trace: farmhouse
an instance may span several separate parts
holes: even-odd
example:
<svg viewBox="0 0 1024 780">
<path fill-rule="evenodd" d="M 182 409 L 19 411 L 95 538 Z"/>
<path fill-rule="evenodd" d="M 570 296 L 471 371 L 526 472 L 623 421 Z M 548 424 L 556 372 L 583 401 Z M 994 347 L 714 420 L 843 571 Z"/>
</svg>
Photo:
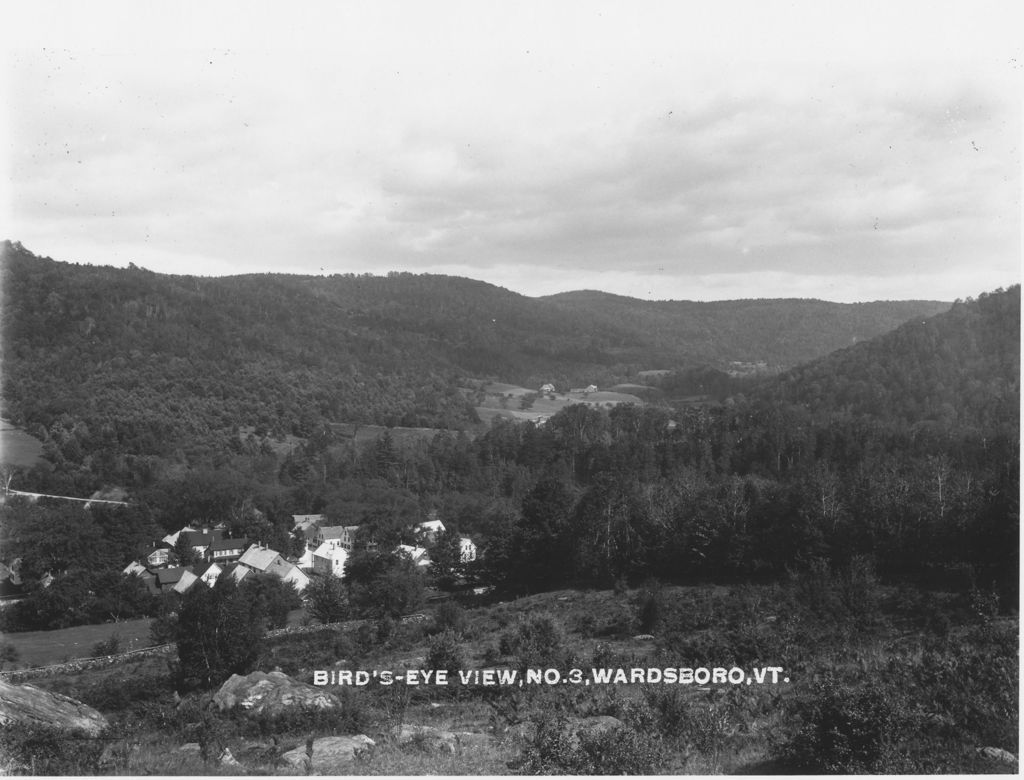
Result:
<svg viewBox="0 0 1024 780">
<path fill-rule="evenodd" d="M 180 534 L 186 532 L 194 532 L 198 530 L 188 525 L 186 525 L 178 531 L 172 534 L 165 536 L 161 541 L 171 547 L 172 547 L 176 544 Z"/>
<path fill-rule="evenodd" d="M 217 563 L 209 562 L 192 568 L 192 573 L 201 581 L 212 587 L 215 583 L 222 572 L 221 568 Z"/>
<path fill-rule="evenodd" d="M 329 542 L 324 542 L 313 554 L 313 561 L 312 568 L 315 573 L 342 578 L 344 574 L 344 567 L 349 554 L 347 550 L 340 546 L 335 545 Z"/>
<path fill-rule="evenodd" d="M 156 546 L 145 555 L 145 559 L 147 568 L 159 567 L 168 565 L 170 561 L 171 550 L 165 541 Z"/>
<path fill-rule="evenodd" d="M 238 563 L 256 573 L 272 574 L 280 579 L 293 585 L 300 593 L 309 583 L 309 577 L 296 566 L 286 561 L 274 550 L 257 545 L 253 545 L 240 557 Z"/>
<path fill-rule="evenodd" d="M 400 544 L 395 549 L 395 551 L 408 556 L 416 565 L 424 567 L 430 565 L 431 561 L 428 551 L 423 547 Z"/>
<path fill-rule="evenodd" d="M 325 526 L 319 528 L 314 538 L 314 547 L 318 548 L 324 544 L 329 542 L 338 547 L 351 551 L 354 544 L 356 533 L 359 529 L 359 525 L 343 526 Z"/>
<path fill-rule="evenodd" d="M 463 535 L 459 535 L 460 560 L 463 564 L 476 560 L 477 556 L 477 547 L 470 537 Z"/>
<path fill-rule="evenodd" d="M 540 387 L 540 393 L 555 393 L 555 386 L 550 383 L 546 383 Z"/>
<path fill-rule="evenodd" d="M 209 546 L 207 553 L 207 558 L 212 561 L 219 563 L 237 561 L 250 544 L 249 540 L 245 538 L 239 539 L 219 539 L 212 542 Z"/>
<path fill-rule="evenodd" d="M 177 590 L 176 586 L 180 582 L 187 570 L 185 567 L 171 567 L 158 570 L 154 573 L 156 577 L 156 586 L 162 592 L 166 592 L 173 589 Z M 196 577 L 189 572 L 189 579 L 194 581 Z M 184 590 L 178 590 L 182 594 Z M 185 591 L 188 586 L 186 584 Z"/>
<path fill-rule="evenodd" d="M 437 536 L 445 532 L 445 525 L 437 518 L 436 513 L 432 512 L 428 520 L 417 524 L 414 529 L 414 533 L 419 537 L 430 543 L 436 542 Z"/>
<path fill-rule="evenodd" d="M 221 531 L 215 531 L 208 532 L 204 531 L 188 531 L 182 530 L 179 534 L 179 539 L 183 537 L 191 549 L 201 557 L 205 557 L 209 548 L 213 543 L 221 538 Z"/>
</svg>

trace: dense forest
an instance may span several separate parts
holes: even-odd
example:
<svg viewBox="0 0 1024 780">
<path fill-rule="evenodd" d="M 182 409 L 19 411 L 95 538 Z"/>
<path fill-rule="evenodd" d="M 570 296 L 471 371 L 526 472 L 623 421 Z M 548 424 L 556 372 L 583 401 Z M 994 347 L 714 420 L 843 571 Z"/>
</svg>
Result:
<svg viewBox="0 0 1024 780">
<path fill-rule="evenodd" d="M 39 509 L 30 517 L 13 505 L 3 511 L 3 542 L 32 571 L 50 571 L 69 582 L 52 593 L 83 593 L 82 574 L 123 567 L 154 534 L 191 522 L 227 522 L 232 532 L 287 550 L 292 514 L 325 512 L 332 523 L 363 523 L 369 537 L 405 542 L 408 527 L 435 509 L 449 527 L 476 537 L 486 554 L 469 576 L 510 593 L 658 578 L 679 582 L 774 579 L 794 571 L 867 565 L 887 579 L 996 592 L 1006 609 L 1016 604 L 1019 560 L 1019 287 L 988 294 L 780 374 L 721 385 L 721 403 L 568 408 L 539 425 L 498 420 L 487 430 L 457 430 L 473 415 L 457 385 L 471 364 L 495 370 L 506 337 L 513 362 L 540 323 L 562 323 L 565 346 L 595 338 L 594 360 L 606 358 L 614 334 L 600 326 L 585 328 L 586 317 L 477 283 L 408 276 L 318 280 L 286 276 L 197 279 L 53 263 L 15 248 L 8 251 L 4 314 L 5 412 L 46 442 L 43 462 L 16 475 L 20 486 L 79 496 L 112 484 L 128 488 L 135 505 L 95 516 L 108 545 L 79 545 L 73 561 L 63 551 L 82 510 Z M 401 442 L 387 433 L 365 446 L 337 433 L 333 418 L 404 420 L 409 413 L 451 429 Z M 521 336 L 483 334 L 473 318 L 510 319 L 521 304 Z M 284 445 L 281 427 L 301 438 Z M 556 357 L 538 347 L 538 365 Z"/>
<path fill-rule="evenodd" d="M 46 444 L 51 471 L 22 486 L 86 494 L 106 486 L 144 487 L 167 473 L 240 453 L 239 429 L 252 429 L 258 450 L 266 438 L 311 437 L 326 422 L 355 422 L 468 430 L 480 427 L 465 387 L 468 378 L 492 378 L 536 387 L 551 380 L 565 386 L 635 381 L 638 370 L 725 366 L 731 361 L 759 359 L 776 368 L 790 366 L 885 332 L 910 318 L 942 312 L 948 304 L 920 301 L 843 305 L 818 301 L 648 302 L 584 293 L 533 299 L 469 279 L 407 274 L 313 277 L 276 274 L 210 278 L 159 275 L 139 268 L 120 269 L 62 263 L 34 255 L 17 243 L 3 243 L 3 415 Z"/>
</svg>

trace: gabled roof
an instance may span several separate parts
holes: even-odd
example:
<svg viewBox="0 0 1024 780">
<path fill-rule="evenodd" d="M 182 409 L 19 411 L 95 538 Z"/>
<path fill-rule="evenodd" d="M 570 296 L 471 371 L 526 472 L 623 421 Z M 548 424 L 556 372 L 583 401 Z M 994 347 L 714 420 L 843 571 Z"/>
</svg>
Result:
<svg viewBox="0 0 1024 780">
<path fill-rule="evenodd" d="M 416 563 L 418 564 L 425 561 L 429 562 L 429 558 L 428 551 L 423 547 L 400 544 L 395 549 L 396 551 L 405 553 Z"/>
<path fill-rule="evenodd" d="M 185 569 L 177 583 L 173 587 L 174 590 L 179 593 L 184 593 L 197 582 L 200 581 L 197 576 L 187 569 Z"/>
<path fill-rule="evenodd" d="M 328 542 L 324 542 L 314 551 L 313 556 L 331 559 L 339 558 L 346 559 L 349 553 L 344 548 L 333 545 Z"/>
<path fill-rule="evenodd" d="M 158 584 L 162 587 L 175 584 L 182 578 L 183 574 L 187 571 L 186 567 L 171 567 L 173 568 L 160 569 L 155 572 Z"/>
<path fill-rule="evenodd" d="M 180 534 L 184 532 L 194 532 L 198 529 L 193 529 L 190 525 L 187 525 L 172 534 L 168 534 L 161 540 L 171 546 L 175 545 Z"/>
<path fill-rule="evenodd" d="M 251 573 L 251 570 L 236 563 L 230 563 L 222 567 L 222 575 L 233 577 L 236 583 L 241 581 L 245 577 Z"/>
<path fill-rule="evenodd" d="M 207 533 L 196 531 L 189 532 L 184 532 L 184 536 L 188 544 L 193 547 L 199 547 L 197 546 L 207 547 L 217 540 L 221 538 L 221 531 L 214 531 Z"/>
<path fill-rule="evenodd" d="M 212 542 L 209 546 L 210 550 L 214 552 L 218 551 L 239 549 L 244 551 L 250 544 L 249 540 L 246 538 L 234 539 L 228 538 L 226 539 L 218 539 Z"/>
<path fill-rule="evenodd" d="M 193 574 L 198 578 L 202 578 L 211 568 L 216 567 L 218 576 L 222 571 L 218 563 L 213 562 L 209 562 L 207 563 L 200 564 L 191 568 Z"/>
<path fill-rule="evenodd" d="M 349 530 L 352 526 L 344 526 L 339 525 L 335 526 L 321 526 L 318 534 L 324 539 L 339 539 L 348 534 Z"/>
<path fill-rule="evenodd" d="M 257 570 L 264 571 L 279 557 L 279 553 L 271 549 L 254 545 L 247 549 L 239 559 L 239 563 L 243 564 Z"/>
</svg>

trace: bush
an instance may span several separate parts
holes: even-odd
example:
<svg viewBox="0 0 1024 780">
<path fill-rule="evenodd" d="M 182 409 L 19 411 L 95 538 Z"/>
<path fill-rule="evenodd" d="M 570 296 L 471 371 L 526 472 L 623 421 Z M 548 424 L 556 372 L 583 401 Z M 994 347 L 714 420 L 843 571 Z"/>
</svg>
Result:
<svg viewBox="0 0 1024 780">
<path fill-rule="evenodd" d="M 831 680 L 821 684 L 810 699 L 798 705 L 796 714 L 804 724 L 782 749 L 782 757 L 788 768 L 803 773 L 874 773 L 899 771 L 897 747 L 904 723 L 899 716 L 891 692 L 879 687 L 869 686 L 856 690 L 845 689 Z"/>
<path fill-rule="evenodd" d="M 464 668 L 464 659 L 462 647 L 455 632 L 448 630 L 432 638 L 430 642 L 426 663 L 428 669 L 446 669 L 450 674 L 454 674 L 459 670 Z"/>
<path fill-rule="evenodd" d="M 121 646 L 119 635 L 115 632 L 106 640 L 100 641 L 93 645 L 91 651 L 91 655 L 95 657 L 103 656 L 114 655 L 120 652 Z"/>
<path fill-rule="evenodd" d="M 611 731 L 573 733 L 568 720 L 562 715 L 545 714 L 536 719 L 537 729 L 535 738 L 526 746 L 517 769 L 520 774 L 627 775 L 653 774 L 662 759 L 662 748 L 659 738 L 624 725 Z"/>
<path fill-rule="evenodd" d="M 434 611 L 434 631 L 438 633 L 447 631 L 451 631 L 457 634 L 462 634 L 465 630 L 467 622 L 465 611 L 455 602 L 451 601 L 447 601 L 440 604 Z"/>
<path fill-rule="evenodd" d="M 0 726 L 0 769 L 4 774 L 60 776 L 67 775 L 99 775 L 99 761 L 105 746 L 105 740 L 70 735 L 64 730 L 35 725 L 9 723 Z"/>
<path fill-rule="evenodd" d="M 545 613 L 540 613 L 519 622 L 510 630 L 503 633 L 500 639 L 500 649 L 503 655 L 512 657 L 517 667 L 521 669 L 532 667 L 565 668 L 572 666 L 572 658 L 566 646 L 565 637 L 560 625 L 552 615 Z"/>
<path fill-rule="evenodd" d="M 662 593 L 660 584 L 655 581 L 646 586 L 640 595 L 637 611 L 637 621 L 641 633 L 652 633 L 660 626 L 662 614 Z"/>
</svg>

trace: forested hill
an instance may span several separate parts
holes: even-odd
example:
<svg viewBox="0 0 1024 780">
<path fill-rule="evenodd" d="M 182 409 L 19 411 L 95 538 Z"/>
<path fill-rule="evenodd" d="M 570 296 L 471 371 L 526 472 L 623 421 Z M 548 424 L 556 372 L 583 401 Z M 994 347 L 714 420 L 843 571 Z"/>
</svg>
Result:
<svg viewBox="0 0 1024 780">
<path fill-rule="evenodd" d="M 684 350 L 692 362 L 765 361 L 774 366 L 793 366 L 887 332 L 915 317 L 928 317 L 948 309 L 949 303 L 921 300 L 841 304 L 812 299 L 760 299 L 704 302 L 686 301 L 645 301 L 594 291 L 576 291 L 543 298 L 563 311 L 585 316 L 595 323 L 615 323 L 635 334 L 642 334 L 653 348 L 667 352 Z"/>
<path fill-rule="evenodd" d="M 268 432 L 308 435 L 321 421 L 361 421 L 392 425 L 462 427 L 475 421 L 475 412 L 457 388 L 465 377 L 487 377 L 534 386 L 546 381 L 607 384 L 633 378 L 637 370 L 755 359 L 782 366 L 817 357 L 834 348 L 882 333 L 909 318 L 948 308 L 938 302 L 885 302 L 852 306 L 814 301 L 739 301 L 701 304 L 682 302 L 653 303 L 584 292 L 536 300 L 481 282 L 451 277 L 404 274 L 317 277 L 277 274 L 213 278 L 162 275 L 134 267 L 121 269 L 64 263 L 36 256 L 19 244 L 3 242 L 4 415 L 45 439 L 33 425 L 49 430 L 62 417 L 65 429 L 80 425 L 81 438 L 117 440 L 125 453 L 160 453 L 184 442 L 251 424 Z"/>
<path fill-rule="evenodd" d="M 950 310 L 931 318 L 911 321 L 892 332 L 796 368 L 762 385 L 757 394 L 767 401 L 799 404 L 818 414 L 865 416 L 893 422 L 921 425 L 932 422 L 984 431 L 1015 426 L 1019 418 L 1020 376 L 1020 285 L 980 296 L 976 299 L 955 303 Z"/>
</svg>

